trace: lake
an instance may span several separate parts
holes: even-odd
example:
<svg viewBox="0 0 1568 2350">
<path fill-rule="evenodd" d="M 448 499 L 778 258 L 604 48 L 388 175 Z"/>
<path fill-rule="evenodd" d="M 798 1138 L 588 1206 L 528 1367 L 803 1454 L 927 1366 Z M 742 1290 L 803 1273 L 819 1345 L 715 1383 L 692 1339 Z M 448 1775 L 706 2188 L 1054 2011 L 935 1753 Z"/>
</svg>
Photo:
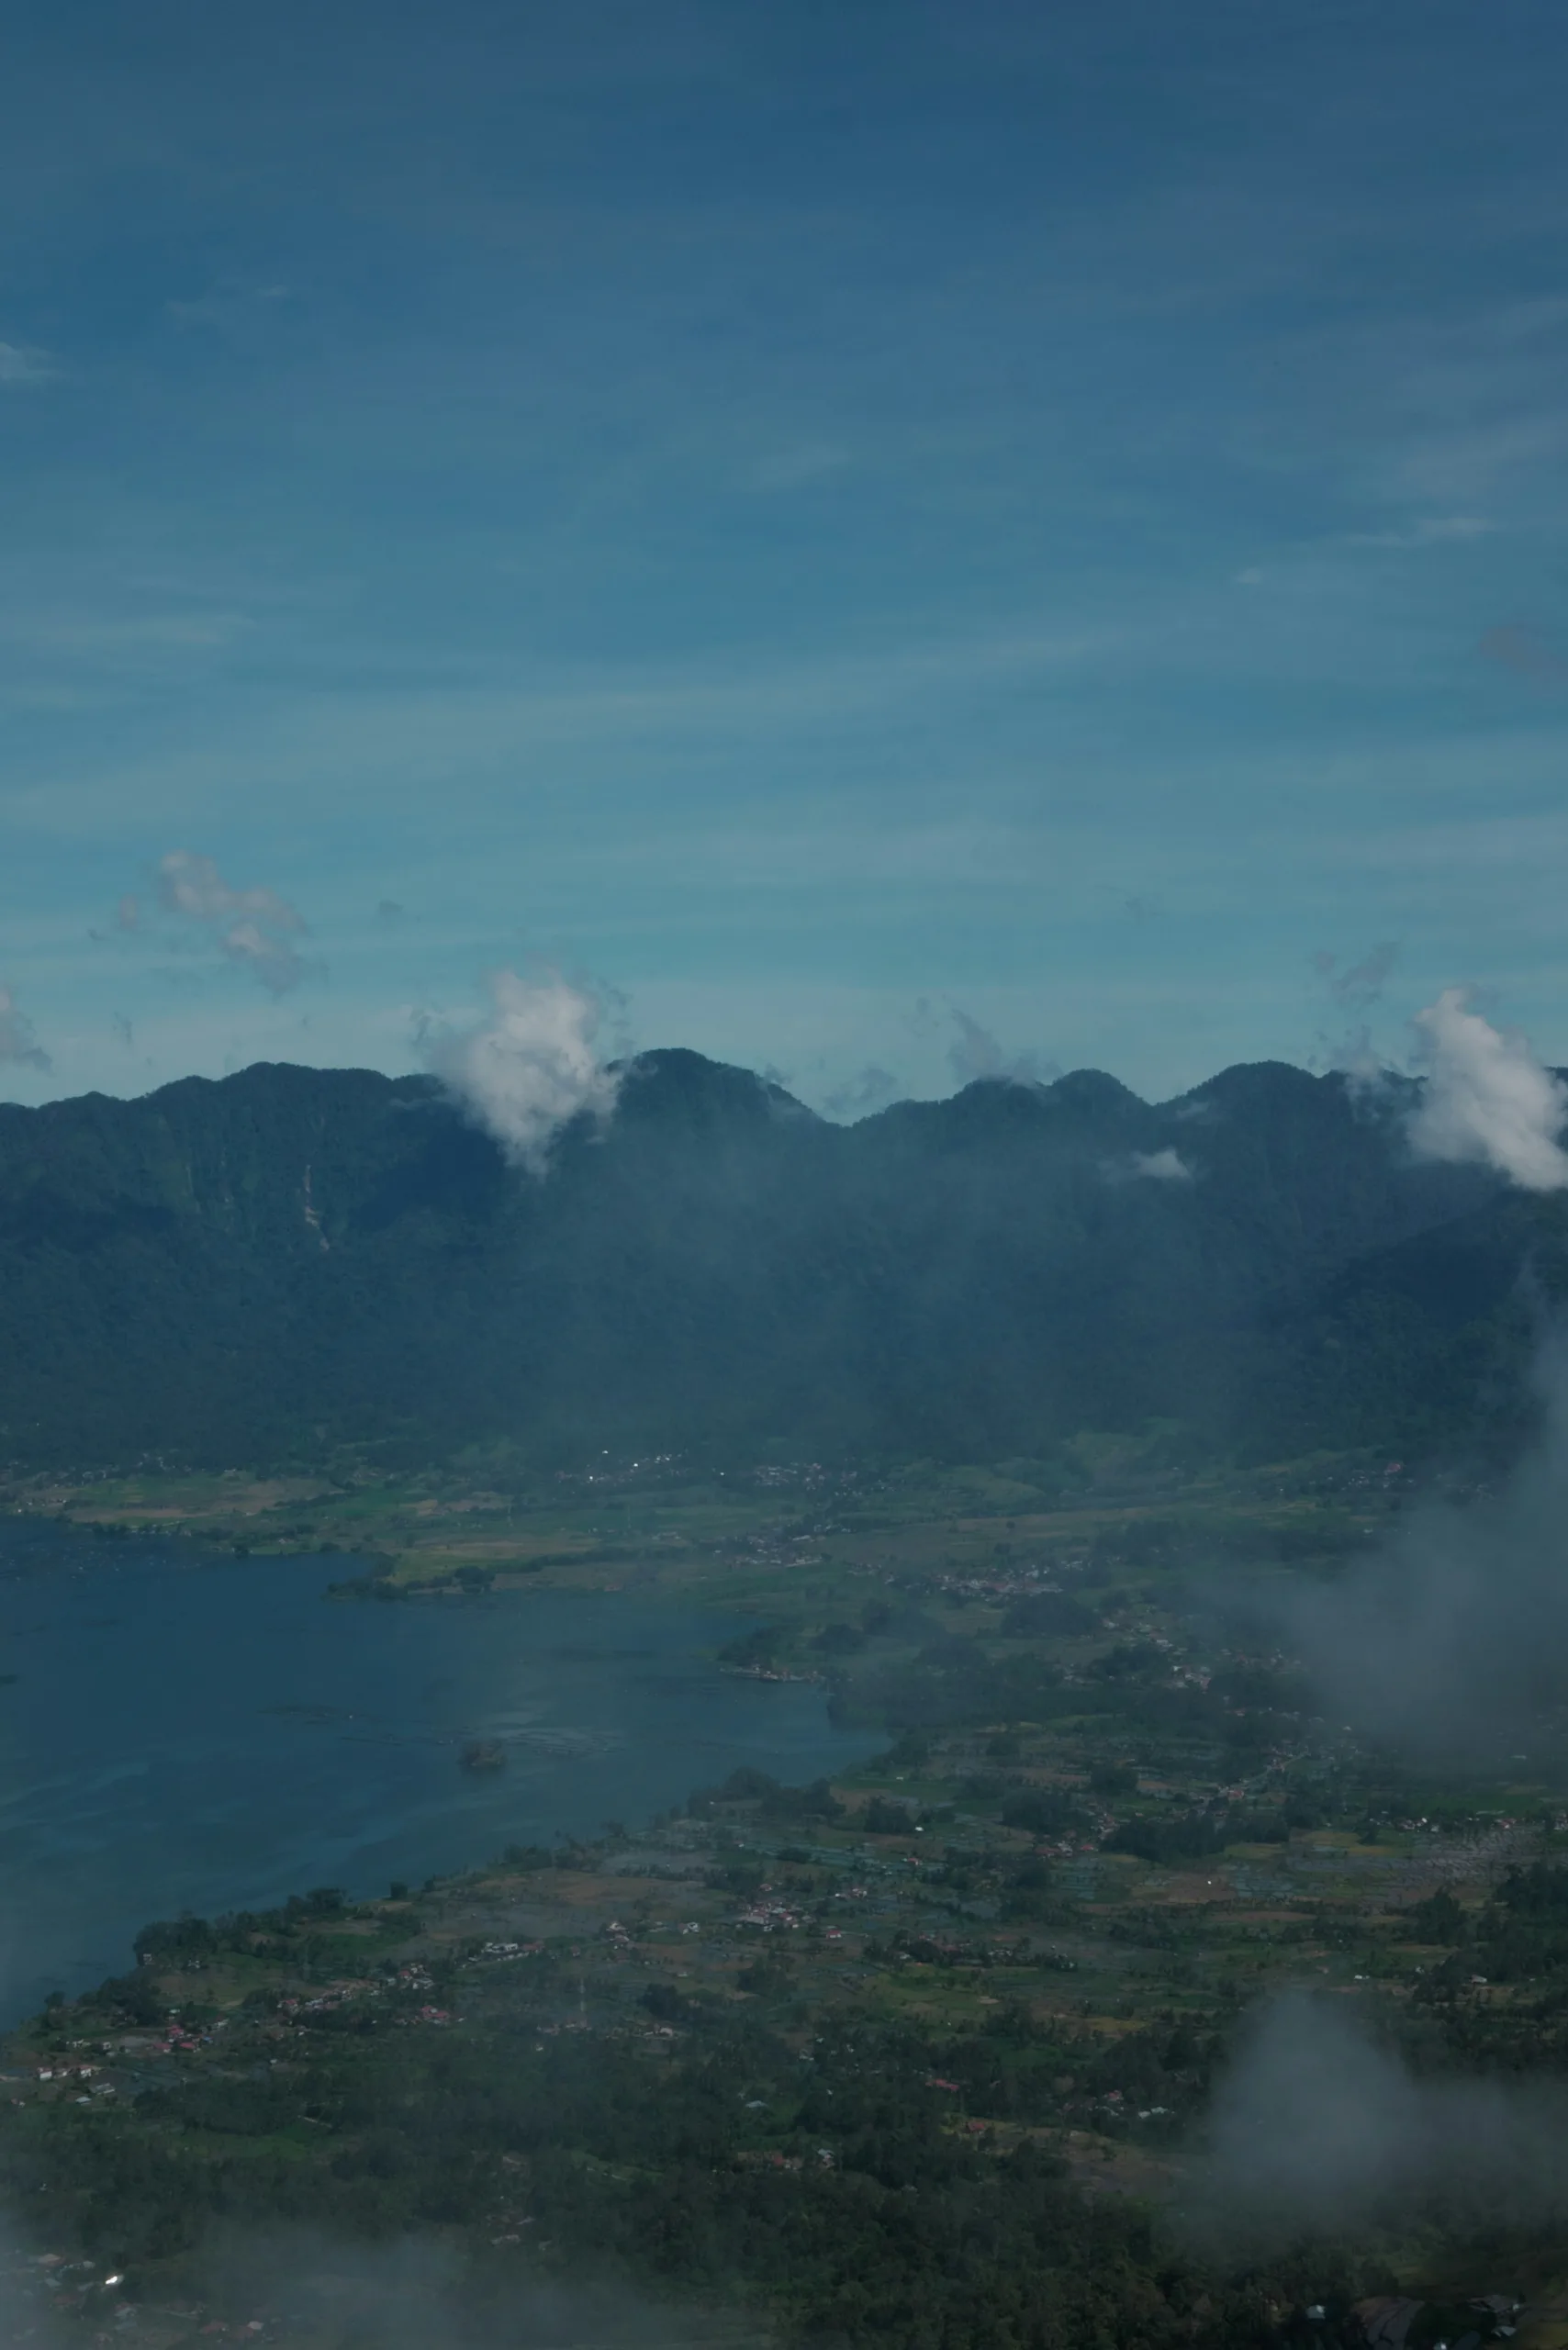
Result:
<svg viewBox="0 0 1568 2350">
<path fill-rule="evenodd" d="M 673 1608 L 635 1595 L 518 1592 L 388 1606 L 329 1600 L 326 1587 L 349 1571 L 341 1558 L 241 1560 L 206 1556 L 183 1540 L 108 1542 L 16 1520 L 0 1526 L 0 2022 L 13 2021 L 56 1987 L 70 1995 L 130 1965 L 133 1933 L 152 1918 L 274 1906 L 292 1892 L 333 1884 L 361 1897 L 483 1863 L 510 1843 L 644 1821 L 744 1762 L 796 1782 L 846 1767 L 881 1741 L 830 1727 L 822 1689 L 756 1682 L 720 1673 L 711 1651 L 744 1625 L 737 1617 Z M 504 1742 L 506 1768 L 478 1774 L 461 1768 L 462 1747 L 476 1736 Z"/>
</svg>

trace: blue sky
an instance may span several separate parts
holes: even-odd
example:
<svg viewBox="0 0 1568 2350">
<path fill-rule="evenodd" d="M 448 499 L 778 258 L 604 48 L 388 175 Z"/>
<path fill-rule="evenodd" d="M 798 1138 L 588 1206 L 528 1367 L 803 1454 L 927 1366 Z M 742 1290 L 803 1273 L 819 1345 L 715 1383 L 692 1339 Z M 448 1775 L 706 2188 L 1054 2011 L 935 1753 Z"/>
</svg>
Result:
<svg viewBox="0 0 1568 2350">
<path fill-rule="evenodd" d="M 1241 1058 L 1322 1058 L 1361 1024 L 1401 1057 L 1410 1014 L 1453 983 L 1568 1061 L 1568 275 L 1567 19 L 1520 0 L 1332 0 L 673 4 L 202 6 L 12 0 L 0 112 L 0 1092 L 26 1101 L 284 1058 L 405 1068 L 481 1001 L 487 971 L 553 966 L 607 992 L 607 1034 L 767 1066 L 840 1113 L 995 1066 L 1098 1065 L 1159 1096 Z M 182 909 L 162 861 L 218 877 Z"/>
</svg>

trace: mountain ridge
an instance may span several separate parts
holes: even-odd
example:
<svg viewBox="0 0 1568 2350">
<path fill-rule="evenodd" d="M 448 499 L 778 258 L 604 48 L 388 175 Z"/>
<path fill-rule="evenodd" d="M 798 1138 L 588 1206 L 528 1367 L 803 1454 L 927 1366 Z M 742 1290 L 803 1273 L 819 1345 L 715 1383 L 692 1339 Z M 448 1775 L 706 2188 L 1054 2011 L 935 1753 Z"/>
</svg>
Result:
<svg viewBox="0 0 1568 2350">
<path fill-rule="evenodd" d="M 1167 1103 L 1150 1105 L 1103 1071 L 1075 1071 L 1045 1087 L 982 1078 L 942 1102 L 905 1102 L 839 1125 L 752 1071 L 671 1047 L 625 1064 L 609 1120 L 571 1122 L 542 1178 L 516 1169 L 431 1078 L 260 1062 L 219 1080 L 188 1077 L 129 1102 L 94 1093 L 30 1109 L 0 1104 L 0 1450 L 19 1462 L 295 1453 L 353 1441 L 431 1452 L 504 1440 L 544 1459 L 606 1443 L 866 1449 L 978 1457 L 1043 1451 L 1078 1429 L 1179 1421 L 1203 1444 L 1415 1441 L 1456 1421 L 1518 1352 L 1528 1283 L 1556 1283 L 1562 1215 L 1480 1169 L 1419 1162 L 1405 1142 L 1405 1097 L 1272 1062 L 1236 1065 Z"/>
</svg>

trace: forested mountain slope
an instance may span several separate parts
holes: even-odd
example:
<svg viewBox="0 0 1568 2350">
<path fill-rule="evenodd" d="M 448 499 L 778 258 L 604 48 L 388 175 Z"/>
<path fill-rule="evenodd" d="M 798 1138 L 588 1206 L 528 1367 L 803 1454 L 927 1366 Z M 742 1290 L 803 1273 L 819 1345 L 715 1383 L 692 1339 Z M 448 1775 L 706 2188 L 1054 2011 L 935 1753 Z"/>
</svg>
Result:
<svg viewBox="0 0 1568 2350">
<path fill-rule="evenodd" d="M 1475 1169 L 1418 1164 L 1406 1147 L 1400 1101 L 1273 1063 L 1231 1069 L 1175 1103 L 1150 1107 L 1107 1076 L 1082 1071 L 1045 1088 L 982 1080 L 942 1103 L 902 1103 L 846 1129 L 749 1073 L 673 1050 L 632 1064 L 609 1125 L 568 1128 L 543 1179 L 512 1168 L 429 1079 L 260 1065 L 219 1082 L 188 1079 L 133 1102 L 95 1096 L 0 1114 L 0 1449 L 17 1461 L 250 1459 L 381 1438 L 422 1453 L 500 1436 L 540 1458 L 627 1443 L 1036 1455 L 1075 1428 L 1122 1428 L 1165 1417 L 1219 1442 L 1415 1441 L 1451 1422 L 1520 1342 L 1530 1285 L 1553 1285 L 1561 1217 Z"/>
</svg>

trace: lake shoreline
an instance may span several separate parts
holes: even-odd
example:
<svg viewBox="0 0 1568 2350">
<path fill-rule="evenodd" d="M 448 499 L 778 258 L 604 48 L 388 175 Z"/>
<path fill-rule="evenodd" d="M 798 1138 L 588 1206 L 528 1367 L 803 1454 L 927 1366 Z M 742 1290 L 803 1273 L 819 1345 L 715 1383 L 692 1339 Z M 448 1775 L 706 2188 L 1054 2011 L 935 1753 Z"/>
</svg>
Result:
<svg viewBox="0 0 1568 2350">
<path fill-rule="evenodd" d="M 274 1906 L 303 1886 L 335 1884 L 356 1897 L 486 1864 L 509 1844 L 597 1833 L 610 1818 L 642 1824 L 740 1764 L 810 1779 L 871 1751 L 876 1739 L 831 1725 L 823 1689 L 807 1682 L 758 1687 L 718 1668 L 715 1651 L 751 1618 L 654 1592 L 489 1591 L 452 1605 L 348 1608 L 322 1605 L 342 1559 L 317 1553 L 257 1564 L 171 1540 L 107 1545 L 36 1520 L 24 1532 L 0 1526 L 0 1667 L 17 1677 L 0 1693 L 0 1748 L 6 1763 L 0 1843 L 7 1925 L 0 1942 L 0 2021 L 33 2011 L 50 1990 L 74 1992 L 124 1968 L 134 1934 L 152 1918 Z M 500 1747 L 502 1768 L 465 1771 L 461 1753 L 476 1740 Z"/>
</svg>

